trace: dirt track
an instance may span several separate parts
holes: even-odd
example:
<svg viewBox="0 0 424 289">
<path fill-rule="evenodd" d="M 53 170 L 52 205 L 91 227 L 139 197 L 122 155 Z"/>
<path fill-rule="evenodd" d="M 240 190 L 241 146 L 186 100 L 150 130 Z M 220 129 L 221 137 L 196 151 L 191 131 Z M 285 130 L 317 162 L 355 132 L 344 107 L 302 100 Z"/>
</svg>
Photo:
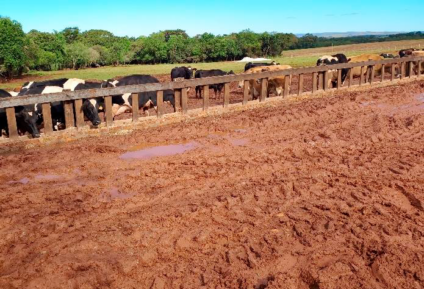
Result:
<svg viewBox="0 0 424 289">
<path fill-rule="evenodd" d="M 380 88 L 364 92 L 340 92 L 334 96 L 279 104 L 275 107 L 243 112 L 157 128 L 153 131 L 139 131 L 131 135 L 92 139 L 0 157 L 0 288 L 325 288 L 424 288 L 424 120 L 424 81 L 393 87 Z M 120 159 L 123 154 L 143 147 L 185 143 L 195 148 L 179 155 L 142 160 Z"/>
</svg>

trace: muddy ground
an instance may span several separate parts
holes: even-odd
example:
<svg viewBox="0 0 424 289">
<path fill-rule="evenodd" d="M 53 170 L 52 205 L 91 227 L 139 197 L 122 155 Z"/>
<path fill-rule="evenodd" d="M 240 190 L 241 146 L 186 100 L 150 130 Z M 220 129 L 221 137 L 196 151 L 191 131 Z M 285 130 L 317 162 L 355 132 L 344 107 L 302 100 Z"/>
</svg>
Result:
<svg viewBox="0 0 424 289">
<path fill-rule="evenodd" d="M 86 139 L 71 143 L 0 156 L 0 288 L 302 288 L 424 288 L 424 80 L 407 84 L 374 89 L 364 92 L 339 92 L 332 96 L 277 104 L 271 107 L 207 118 L 136 132 L 131 135 Z M 183 154 L 149 158 L 142 149 L 171 144 L 184 146 L 166 147 L 166 152 L 183 148 Z"/>
</svg>

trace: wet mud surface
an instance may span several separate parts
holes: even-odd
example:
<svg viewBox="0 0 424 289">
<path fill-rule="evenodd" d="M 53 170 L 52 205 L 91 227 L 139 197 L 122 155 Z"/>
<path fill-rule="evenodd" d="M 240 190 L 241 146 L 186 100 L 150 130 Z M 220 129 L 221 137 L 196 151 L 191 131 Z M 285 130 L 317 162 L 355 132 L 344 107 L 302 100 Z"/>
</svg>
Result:
<svg viewBox="0 0 424 289">
<path fill-rule="evenodd" d="M 70 143 L 0 156 L 0 288 L 306 288 L 424 288 L 424 81 L 417 82 L 359 92 L 339 92 L 331 96 L 277 104 L 271 107 L 206 118 L 135 132 L 129 135 L 86 139 Z"/>
</svg>

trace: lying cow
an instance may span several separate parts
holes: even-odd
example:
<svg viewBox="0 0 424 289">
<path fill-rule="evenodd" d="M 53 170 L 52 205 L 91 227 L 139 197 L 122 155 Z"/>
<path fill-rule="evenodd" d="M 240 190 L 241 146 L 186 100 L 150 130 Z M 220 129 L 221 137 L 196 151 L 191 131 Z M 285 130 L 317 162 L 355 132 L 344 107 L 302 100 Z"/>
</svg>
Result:
<svg viewBox="0 0 424 289">
<path fill-rule="evenodd" d="M 334 55 L 328 56 L 328 55 L 320 57 L 317 61 L 317 66 L 326 66 L 345 63 L 348 63 L 348 60 L 345 54 L 336 54 Z M 328 80 L 327 87 L 337 87 L 338 75 L 338 70 L 329 70 L 328 73 L 329 75 Z M 342 69 L 342 83 L 344 82 L 347 76 L 349 69 Z"/>
<path fill-rule="evenodd" d="M 180 78 L 187 79 L 192 79 L 193 77 L 193 73 L 198 69 L 194 68 L 188 67 L 182 66 L 184 67 L 176 67 L 171 70 L 171 80 L 174 81 L 175 81 Z"/>
<path fill-rule="evenodd" d="M 85 83 L 85 81 L 81 79 L 73 78 L 69 79 L 65 78 L 60 78 L 62 79 L 57 79 L 38 82 L 28 82 L 24 84 L 20 91 L 20 95 L 24 94 L 30 89 L 37 87 L 61 87 L 65 90 L 68 90 L 73 91 L 77 85 L 81 83 Z"/>
<path fill-rule="evenodd" d="M 131 75 L 118 80 L 108 80 L 108 87 L 117 87 L 129 85 L 145 84 L 150 83 L 159 83 L 159 80 L 152 76 L 148 75 Z M 131 93 L 127 93 L 122 95 L 116 95 L 112 96 L 113 112 L 113 118 L 124 113 L 132 112 L 132 98 Z M 143 92 L 138 94 L 139 96 L 139 108 L 143 108 L 144 113 L 148 115 L 149 114 L 148 109 L 153 108 L 157 111 L 157 96 L 156 92 Z M 163 102 L 172 105 L 175 109 L 175 103 L 174 92 L 171 90 L 165 90 L 163 93 Z"/>
<path fill-rule="evenodd" d="M 219 69 L 214 69 L 210 70 L 200 70 L 196 71 L 195 76 L 196 79 L 208 77 L 212 77 L 229 75 L 233 75 L 235 73 L 232 71 L 228 72 L 228 73 Z M 221 96 L 222 90 L 224 86 L 224 82 L 219 84 L 213 84 L 209 86 L 209 88 L 214 90 L 215 96 L 215 98 L 221 98 Z M 201 91 L 202 93 L 202 89 L 200 86 L 196 86 L 196 97 L 197 97 L 201 98 L 202 96 Z"/>
<path fill-rule="evenodd" d="M 277 96 L 283 95 L 284 91 L 285 81 L 286 77 L 291 77 L 289 76 L 278 76 L 280 77 L 269 78 L 268 81 L 267 95 L 274 94 Z M 275 71 L 282 70 L 291 69 L 292 67 L 288 65 L 273 65 L 275 66 L 255 67 L 250 69 L 245 73 L 258 73 L 270 71 Z M 261 83 L 256 80 L 249 80 L 250 88 L 248 89 L 253 89 L 253 98 L 255 99 L 259 97 L 261 90 Z M 244 86 L 244 80 L 239 83 L 240 88 Z"/>
<path fill-rule="evenodd" d="M 17 126 L 19 133 L 24 134 L 27 132 L 32 135 L 33 138 L 39 138 L 40 134 L 38 129 L 37 124 L 38 117 L 34 109 L 34 106 L 29 105 L 27 106 L 19 106 L 15 107 L 15 113 Z M 1 108 L 0 111 L 0 134 L 1 136 L 3 129 L 7 135 L 8 131 L 7 119 L 5 109 Z M 6 91 L 0 89 L 0 98 L 12 97 L 7 91 Z"/>
<path fill-rule="evenodd" d="M 276 65 L 280 65 L 280 63 L 275 63 L 277 62 L 273 61 L 270 63 L 256 63 L 250 62 L 245 65 L 245 69 L 244 70 L 245 72 L 251 69 L 251 68 L 258 67 L 269 66 Z"/>
<path fill-rule="evenodd" d="M 104 98 L 100 97 L 96 97 L 98 98 L 85 99 L 83 100 L 83 104 L 81 108 L 84 115 L 93 125 L 95 127 L 96 127 L 101 124 L 101 121 L 99 115 L 99 111 L 102 111 L 104 107 Z M 105 84 L 102 83 L 90 82 L 86 82 L 83 84 L 79 84 L 75 87 L 75 91 L 81 90 L 94 89 L 103 88 L 101 87 Z"/>
<path fill-rule="evenodd" d="M 383 53 L 379 55 L 386 59 L 393 59 L 396 57 L 392 54 L 387 53 Z"/>
</svg>

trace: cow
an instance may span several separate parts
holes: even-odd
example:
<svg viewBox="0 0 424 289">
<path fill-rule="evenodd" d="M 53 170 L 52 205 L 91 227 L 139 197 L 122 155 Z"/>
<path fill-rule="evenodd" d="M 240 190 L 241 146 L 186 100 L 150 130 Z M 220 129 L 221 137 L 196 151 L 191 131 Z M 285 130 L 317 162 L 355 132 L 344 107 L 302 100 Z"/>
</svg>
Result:
<svg viewBox="0 0 424 289">
<path fill-rule="evenodd" d="M 184 67 L 176 67 L 171 70 L 171 80 L 174 81 L 175 81 L 180 78 L 187 79 L 192 79 L 193 77 L 193 73 L 198 69 L 194 68 L 188 67 L 182 66 Z"/>
<path fill-rule="evenodd" d="M 231 70 L 230 72 L 226 72 L 218 69 L 214 69 L 210 70 L 200 70 L 196 71 L 195 76 L 196 79 L 208 77 L 223 76 L 228 75 L 232 75 L 235 73 Z M 224 86 L 224 82 L 219 84 L 213 84 L 209 86 L 209 88 L 214 90 L 215 96 L 215 98 L 219 98 L 221 97 L 221 93 Z M 203 97 L 202 96 L 201 93 L 202 89 L 200 86 L 196 86 L 196 98 L 199 94 L 199 98 Z M 219 91 L 219 95 L 217 94 Z"/>
<path fill-rule="evenodd" d="M 99 111 L 103 110 L 104 106 L 104 99 L 101 97 L 96 97 L 98 98 L 85 99 L 84 98 L 83 103 L 81 108 L 85 117 L 92 123 L 94 127 L 96 127 L 101 124 L 101 121 L 99 115 Z M 76 86 L 74 90 L 77 91 L 79 90 L 94 89 L 102 88 L 103 83 L 89 82 L 84 82 L 86 83 L 81 83 Z"/>
<path fill-rule="evenodd" d="M 277 62 L 273 61 L 270 63 L 256 63 L 248 62 L 245 66 L 244 72 L 245 70 L 245 72 L 252 68 L 256 67 L 269 66 L 276 65 L 280 65 L 280 63 L 275 63 Z"/>
<path fill-rule="evenodd" d="M 132 85 L 152 83 L 159 83 L 159 80 L 152 76 L 148 75 L 131 75 L 118 80 L 107 80 L 107 87 L 118 87 L 128 85 Z M 127 112 L 132 112 L 132 98 L 131 93 L 127 93 L 122 95 L 113 95 L 112 100 L 113 108 L 112 106 L 113 113 L 113 117 L 120 115 Z M 139 108 L 143 108 L 144 114 L 149 115 L 148 109 L 153 107 L 153 108 L 157 109 L 157 92 L 143 92 L 138 94 L 139 96 Z M 163 102 L 172 105 L 175 109 L 175 103 L 174 92 L 171 90 L 165 90 L 163 93 Z"/>
<path fill-rule="evenodd" d="M 15 107 L 15 112 L 17 127 L 19 132 L 23 134 L 27 132 L 34 138 L 39 138 L 40 134 L 38 129 L 37 124 L 38 117 L 33 106 L 28 105 L 26 106 L 19 106 Z M 8 135 L 8 130 L 7 119 L 5 109 L 0 109 L 0 131 L 4 130 Z M 6 91 L 0 89 L 0 98 L 11 97 L 11 95 Z"/>
<path fill-rule="evenodd" d="M 365 54 L 363 55 L 355 56 L 348 59 L 349 64 L 350 63 L 354 63 L 372 61 L 379 61 L 384 59 L 383 57 L 377 54 Z M 361 70 L 362 72 L 362 76 L 366 76 L 369 68 L 368 66 L 366 69 L 361 69 L 361 67 L 357 66 L 359 67 L 354 67 L 350 69 L 350 73 L 353 74 L 353 77 L 361 77 Z M 374 66 L 374 73 L 376 77 L 382 74 L 382 65 L 380 64 Z M 366 78 L 365 81 L 369 81 Z M 389 67 L 386 68 L 389 69 Z"/>
<path fill-rule="evenodd" d="M 54 130 L 59 130 L 65 128 L 65 115 L 63 106 L 63 102 L 51 102 L 51 110 L 52 122 Z M 41 86 L 37 85 L 31 87 L 28 89 L 19 93 L 19 96 L 24 96 L 29 95 L 40 94 L 59 93 L 64 91 L 64 88 L 60 86 Z M 38 125 L 41 125 L 43 121 L 43 113 L 41 104 L 35 104 L 33 107 L 34 111 L 37 115 L 37 121 Z M 57 81 L 56 84 L 60 84 Z"/>
<path fill-rule="evenodd" d="M 38 82 L 28 82 L 24 84 L 20 91 L 20 94 L 25 93 L 30 89 L 32 88 L 39 87 L 62 87 L 64 91 L 65 90 L 69 90 L 73 91 L 77 85 L 81 83 L 85 83 L 85 81 L 81 79 L 73 78 L 69 79 L 65 78 L 60 78 L 62 79 L 57 79 Z"/>
<path fill-rule="evenodd" d="M 407 57 L 412 55 L 412 51 L 413 52 L 417 50 L 413 48 L 408 48 L 410 49 L 403 49 L 399 51 L 399 56 L 402 58 Z"/>
<path fill-rule="evenodd" d="M 418 68 L 419 64 L 419 62 L 415 61 L 413 63 L 414 67 L 413 68 L 416 76 L 417 74 L 418 76 L 418 69 L 420 69 L 421 74 L 424 74 L 424 63 L 422 63 L 420 68 Z M 413 51 L 411 55 L 413 57 L 424 57 L 424 51 Z"/>
<path fill-rule="evenodd" d="M 280 77 L 268 78 L 268 84 L 267 95 L 272 93 L 278 96 L 282 96 L 284 92 L 285 78 L 291 76 L 278 76 Z M 274 66 L 256 67 L 250 69 L 245 73 L 258 73 L 270 71 L 275 71 L 282 70 L 291 69 L 292 67 L 288 65 L 272 65 Z M 253 97 L 256 99 L 260 94 L 261 88 L 261 84 L 256 80 L 249 80 L 251 90 L 253 87 Z M 239 82 L 239 87 L 243 87 L 245 81 Z"/>
<path fill-rule="evenodd" d="M 345 54 L 336 54 L 335 55 L 331 55 L 331 56 L 327 55 L 320 57 L 317 61 L 317 66 L 333 65 L 336 64 L 348 63 L 348 60 Z M 327 87 L 337 87 L 338 75 L 338 70 L 330 70 L 328 71 L 329 75 L 328 80 Z M 342 69 L 342 83 L 344 82 L 347 76 L 349 69 Z"/>
<path fill-rule="evenodd" d="M 392 54 L 387 53 L 383 53 L 379 55 L 386 59 L 393 59 L 396 57 Z"/>
</svg>

